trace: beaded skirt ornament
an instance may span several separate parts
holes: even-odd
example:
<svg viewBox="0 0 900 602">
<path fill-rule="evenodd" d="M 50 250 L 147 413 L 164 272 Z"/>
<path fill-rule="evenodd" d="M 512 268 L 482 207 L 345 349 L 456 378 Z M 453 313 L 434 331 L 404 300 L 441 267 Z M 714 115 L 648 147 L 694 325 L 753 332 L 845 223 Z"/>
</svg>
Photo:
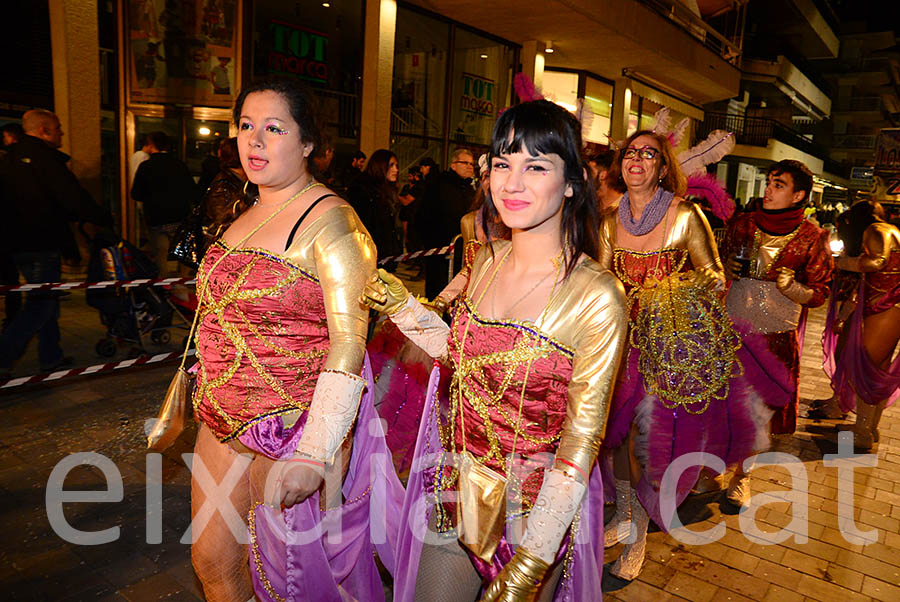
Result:
<svg viewBox="0 0 900 602">
<path fill-rule="evenodd" d="M 656 395 L 666 408 L 675 409 L 680 406 L 689 414 L 703 414 L 713 400 L 723 400 L 728 396 L 731 378 L 743 374 L 743 368 L 736 354 L 741 342 L 721 301 L 715 293 L 692 282 L 692 271 L 670 274 L 661 280 L 648 280 L 642 288 L 635 291 L 640 308 L 633 324 L 630 336 L 631 345 L 640 351 L 639 370 L 644 379 L 647 392 Z"/>
<path fill-rule="evenodd" d="M 793 331 L 798 328 L 802 307 L 789 299 L 777 289 L 775 282 L 748 278 L 741 278 L 732 282 L 726 302 L 727 310 L 734 320 L 741 322 L 741 328 L 750 333 L 769 333 Z"/>
</svg>

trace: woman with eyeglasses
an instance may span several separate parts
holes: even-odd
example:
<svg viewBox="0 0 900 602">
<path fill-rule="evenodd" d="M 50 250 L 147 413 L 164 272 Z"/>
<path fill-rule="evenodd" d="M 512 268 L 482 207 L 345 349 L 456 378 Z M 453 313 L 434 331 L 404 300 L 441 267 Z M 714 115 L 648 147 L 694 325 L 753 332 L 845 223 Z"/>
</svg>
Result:
<svg viewBox="0 0 900 602">
<path fill-rule="evenodd" d="M 599 471 L 592 471 L 603 437 L 609 399 L 625 342 L 627 316 L 622 285 L 591 258 L 596 252 L 597 217 L 594 190 L 581 157 L 581 125 L 574 116 L 550 101 L 525 102 L 502 113 L 492 135 L 490 190 L 485 199 L 485 222 L 500 218 L 500 233 L 488 228 L 489 241 L 475 256 L 467 285 L 456 302 L 450 327 L 414 299 L 399 280 L 381 269 L 366 289 L 368 304 L 386 313 L 407 336 L 450 370 L 433 369 L 404 507 L 398 565 L 406 568 L 394 578 L 395 602 L 423 602 L 593 600 L 600 595 L 603 555 L 599 540 L 577 534 L 580 528 L 592 534 L 602 520 L 602 487 Z"/>
<path fill-rule="evenodd" d="M 631 327 L 624 368 L 616 385 L 604 446 L 612 451 L 616 491 L 616 515 L 605 528 L 605 547 L 624 541 L 627 545 L 611 569 L 611 574 L 628 581 L 638 576 L 643 564 L 648 523 L 651 516 L 664 530 L 672 526 L 672 515 L 662 516 L 663 509 L 677 507 L 698 479 L 700 466 L 687 466 L 670 484 L 663 483 L 667 467 L 682 454 L 692 452 L 710 452 L 730 464 L 752 449 L 753 424 L 746 406 L 737 410 L 730 401 L 733 377 L 740 369 L 733 356 L 739 343 L 719 297 L 724 282 L 723 271 L 711 229 L 699 206 L 682 199 L 687 183 L 667 137 L 647 130 L 633 133 L 619 149 L 614 169 L 626 190 L 617 207 L 603 216 L 600 227 L 600 265 L 613 271 L 624 284 L 629 304 Z M 661 500 L 660 487 L 674 492 L 674 499 Z"/>
</svg>

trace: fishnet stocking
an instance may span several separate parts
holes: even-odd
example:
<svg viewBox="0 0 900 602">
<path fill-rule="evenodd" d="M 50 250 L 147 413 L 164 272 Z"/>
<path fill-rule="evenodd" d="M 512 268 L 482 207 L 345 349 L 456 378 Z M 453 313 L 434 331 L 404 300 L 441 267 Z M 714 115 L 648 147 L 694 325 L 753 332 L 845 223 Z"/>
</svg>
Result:
<svg viewBox="0 0 900 602">
<path fill-rule="evenodd" d="M 477 602 L 482 584 L 481 579 L 464 548 L 457 542 L 442 546 L 423 544 L 416 581 L 414 602 Z M 537 598 L 538 602 L 551 602 L 562 574 L 563 561 L 553 565 Z M 436 526 L 435 514 L 432 514 L 428 528 L 433 532 Z"/>
<path fill-rule="evenodd" d="M 219 512 L 216 512 L 199 534 L 195 534 L 196 540 L 191 547 L 191 556 L 194 569 L 202 584 L 206 600 L 210 602 L 230 602 L 243 601 L 254 598 L 249 570 L 248 545 L 237 541 Z M 246 469 L 251 463 L 251 457 L 237 453 L 227 445 L 220 443 L 206 426 L 200 427 L 194 452 L 201 459 L 216 483 L 221 483 L 234 461 L 244 463 L 245 472 L 230 494 L 230 501 L 237 513 L 246 521 L 250 506 L 249 484 Z M 207 499 L 203 490 L 192 475 L 191 488 L 192 520 Z"/>
</svg>

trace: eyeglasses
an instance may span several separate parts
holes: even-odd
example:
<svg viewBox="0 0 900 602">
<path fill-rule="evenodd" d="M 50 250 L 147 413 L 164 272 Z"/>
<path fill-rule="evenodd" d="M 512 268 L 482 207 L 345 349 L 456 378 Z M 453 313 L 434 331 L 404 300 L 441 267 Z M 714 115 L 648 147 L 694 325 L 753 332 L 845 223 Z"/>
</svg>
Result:
<svg viewBox="0 0 900 602">
<path fill-rule="evenodd" d="M 457 160 L 452 163 L 457 164 L 455 163 L 467 165 L 474 168 L 475 164 L 474 162 L 470 161 L 465 161 Z"/>
<path fill-rule="evenodd" d="M 638 156 L 642 159 L 649 160 L 653 160 L 660 151 L 654 148 L 647 146 L 639 148 L 629 147 L 624 150 L 623 157 L 626 159 L 632 159 Z"/>
</svg>

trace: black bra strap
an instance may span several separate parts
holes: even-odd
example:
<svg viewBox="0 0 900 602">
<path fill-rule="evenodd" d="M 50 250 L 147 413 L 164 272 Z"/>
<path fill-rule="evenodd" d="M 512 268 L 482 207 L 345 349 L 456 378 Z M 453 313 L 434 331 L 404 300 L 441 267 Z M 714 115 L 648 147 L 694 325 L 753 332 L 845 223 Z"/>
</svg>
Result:
<svg viewBox="0 0 900 602">
<path fill-rule="evenodd" d="M 285 252 L 289 249 L 292 243 L 294 237 L 299 227 L 315 206 L 321 201 L 326 198 L 338 195 L 332 193 L 328 193 L 316 199 L 306 210 L 297 221 L 293 227 L 290 233 L 285 246 Z"/>
</svg>

